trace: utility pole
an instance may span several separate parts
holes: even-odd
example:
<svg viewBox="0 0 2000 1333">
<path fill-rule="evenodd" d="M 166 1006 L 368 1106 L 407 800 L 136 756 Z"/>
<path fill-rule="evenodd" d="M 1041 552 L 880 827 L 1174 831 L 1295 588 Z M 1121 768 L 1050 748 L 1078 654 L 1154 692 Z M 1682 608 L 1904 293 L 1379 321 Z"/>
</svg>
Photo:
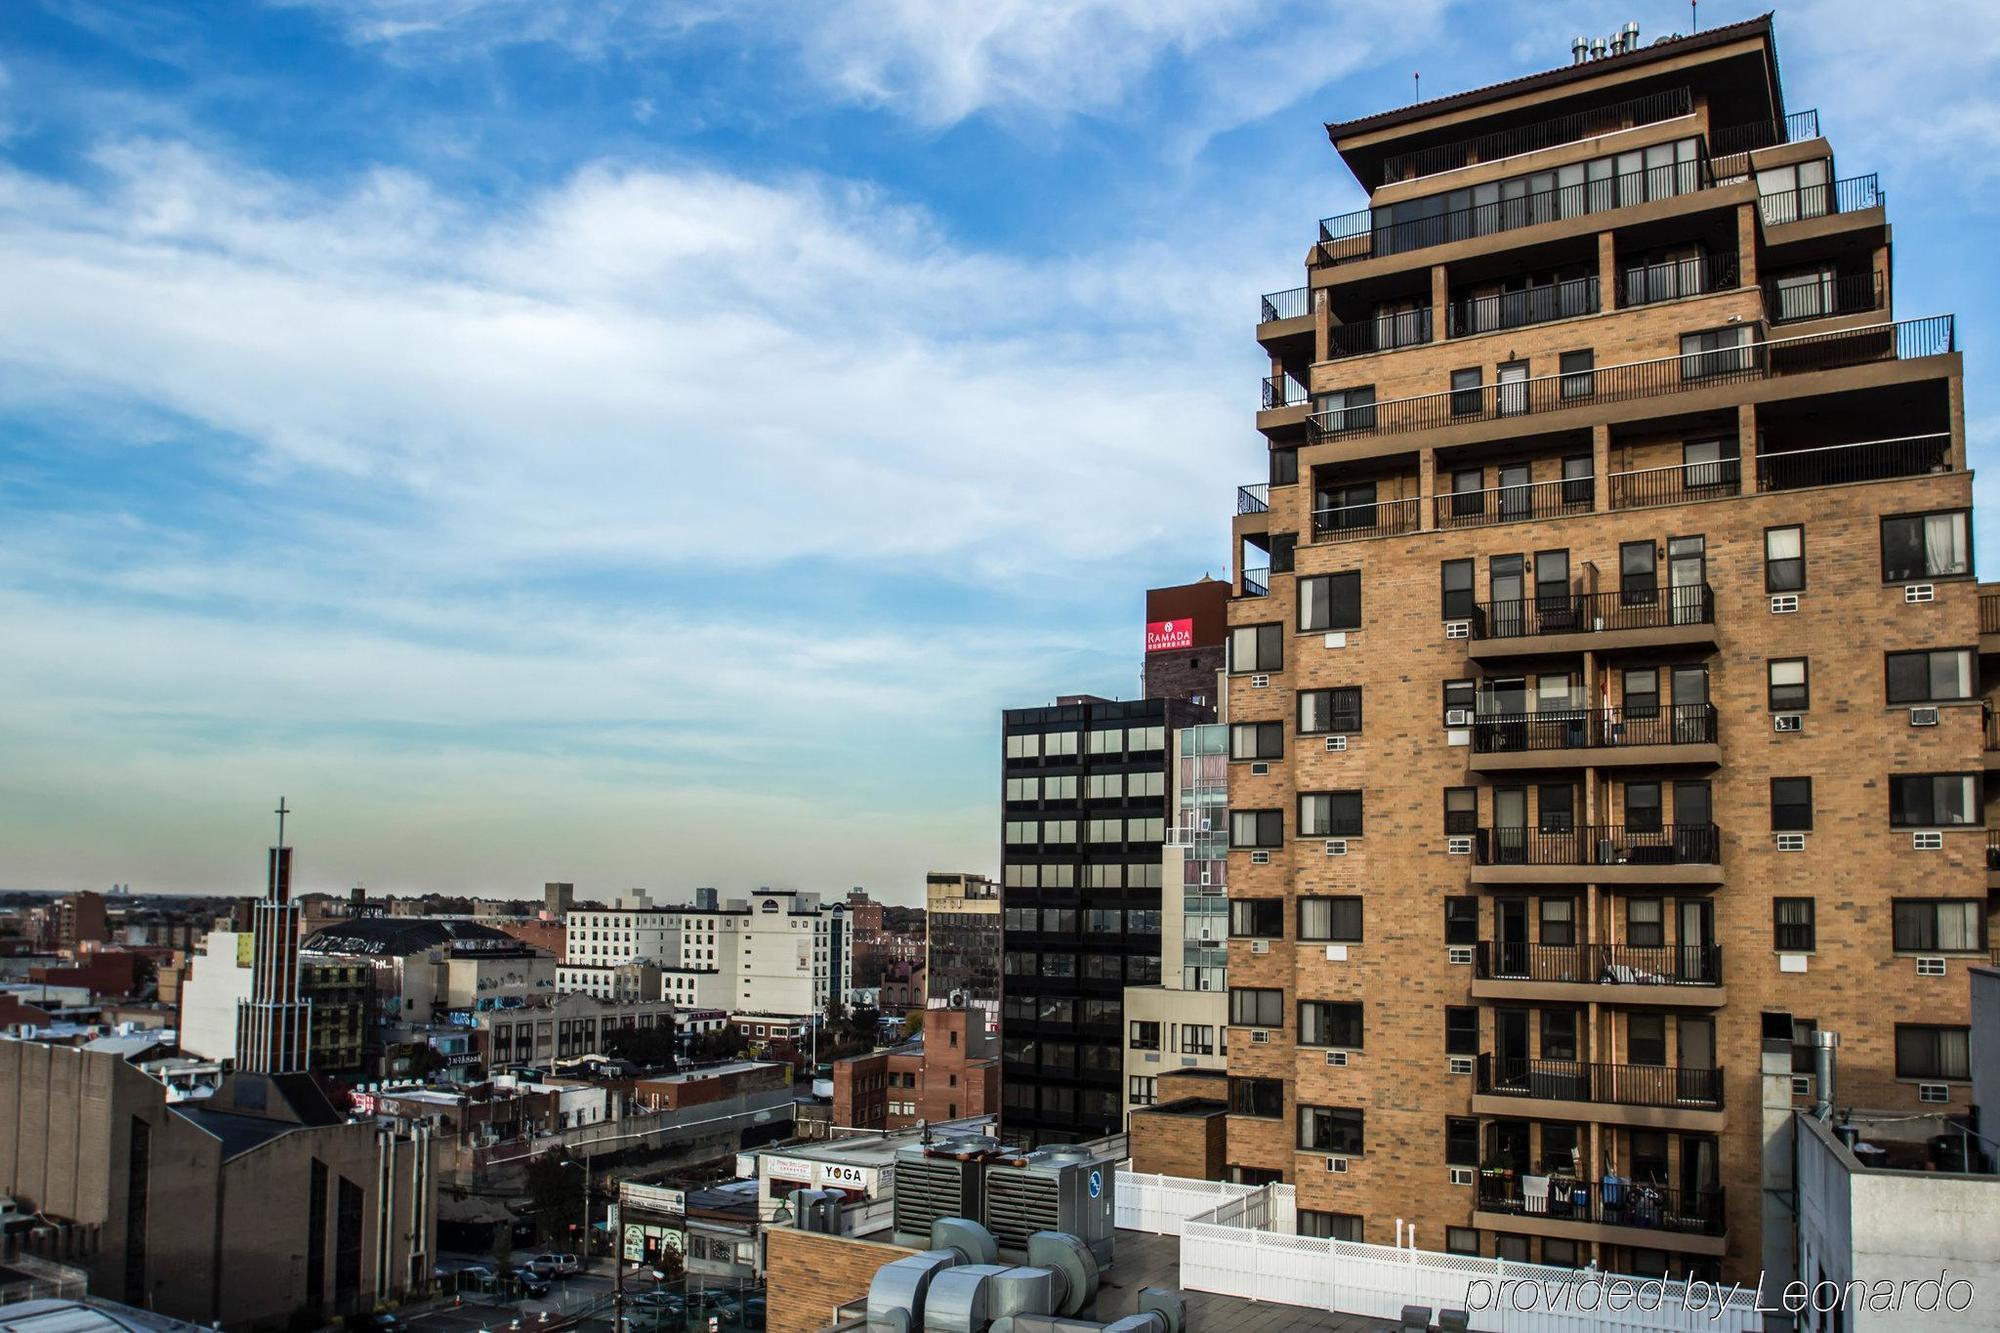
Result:
<svg viewBox="0 0 2000 1333">
<path fill-rule="evenodd" d="M 612 1241 L 614 1265 L 613 1322 L 612 1333 L 626 1333 L 627 1327 L 625 1310 L 624 1275 L 625 1261 L 620 1206 L 616 1201 L 608 1205 L 608 1220 Z"/>
</svg>

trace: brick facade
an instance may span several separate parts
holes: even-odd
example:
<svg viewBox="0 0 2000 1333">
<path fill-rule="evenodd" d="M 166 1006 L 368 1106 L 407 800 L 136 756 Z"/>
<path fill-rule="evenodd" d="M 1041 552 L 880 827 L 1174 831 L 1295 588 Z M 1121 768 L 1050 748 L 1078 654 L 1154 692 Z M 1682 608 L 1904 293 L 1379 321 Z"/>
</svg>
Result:
<svg viewBox="0 0 2000 1333">
<path fill-rule="evenodd" d="M 894 1245 L 800 1231 L 790 1227 L 771 1227 L 765 1234 L 769 1333 L 815 1333 L 835 1323 L 834 1312 L 844 1303 L 865 1298 L 874 1275 L 883 1265 L 918 1251 Z"/>
</svg>

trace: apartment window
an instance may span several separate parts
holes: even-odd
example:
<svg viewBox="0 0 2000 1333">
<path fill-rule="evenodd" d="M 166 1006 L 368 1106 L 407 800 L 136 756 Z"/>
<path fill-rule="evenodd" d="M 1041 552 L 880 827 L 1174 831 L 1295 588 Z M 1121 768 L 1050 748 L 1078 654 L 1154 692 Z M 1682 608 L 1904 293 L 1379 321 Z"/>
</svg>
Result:
<svg viewBox="0 0 2000 1333">
<path fill-rule="evenodd" d="M 1346 1155 L 1360 1155 L 1363 1150 L 1363 1132 L 1364 1114 L 1360 1109 L 1317 1106 L 1299 1106 L 1298 1111 L 1298 1145 L 1301 1150 Z"/>
<path fill-rule="evenodd" d="M 1449 726 L 1453 712 L 1463 712 L 1469 715 L 1476 707 L 1477 689 L 1476 682 L 1469 680 L 1444 681 L 1443 690 L 1443 707 L 1444 719 Z"/>
<path fill-rule="evenodd" d="M 1580 1266 L 1580 1253 L 1577 1241 L 1544 1237 L 1542 1241 L 1542 1263 L 1546 1265 L 1575 1268 Z"/>
<path fill-rule="evenodd" d="M 1800 525 L 1765 529 L 1765 574 L 1766 592 L 1789 593 L 1801 591 L 1805 588 L 1805 567 L 1803 555 L 1803 529 Z"/>
<path fill-rule="evenodd" d="M 1375 390 L 1372 385 L 1319 395 L 1314 405 L 1322 427 L 1329 432 L 1373 429 L 1375 425 Z"/>
<path fill-rule="evenodd" d="M 1302 794 L 1299 798 L 1299 836 L 1303 838 L 1353 837 L 1362 835 L 1363 797 L 1359 791 Z"/>
<path fill-rule="evenodd" d="M 1283 843 L 1282 812 L 1277 810 L 1231 811 L 1231 846 L 1238 848 L 1277 848 Z"/>
<path fill-rule="evenodd" d="M 1360 628 L 1361 622 L 1361 576 L 1359 571 L 1298 578 L 1299 629 L 1303 632 Z"/>
<path fill-rule="evenodd" d="M 1311 896 L 1297 899 L 1298 937 L 1302 941 L 1359 942 L 1363 937 L 1362 899 L 1358 896 Z"/>
<path fill-rule="evenodd" d="M 1633 897 L 1626 900 L 1626 942 L 1636 948 L 1659 948 L 1665 946 L 1663 899 L 1655 897 Z"/>
<path fill-rule="evenodd" d="M 1590 348 L 1561 353 L 1559 361 L 1560 381 L 1560 397 L 1565 400 L 1570 400 L 1590 397 L 1594 392 L 1594 352 Z"/>
<path fill-rule="evenodd" d="M 1457 469 L 1451 474 L 1452 512 L 1453 517 L 1477 516 L 1483 513 L 1486 499 L 1483 489 L 1484 475 L 1482 469 Z"/>
<path fill-rule="evenodd" d="M 1230 899 L 1229 904 L 1231 936 L 1235 938 L 1283 938 L 1283 905 L 1282 899 Z"/>
<path fill-rule="evenodd" d="M 1578 1035 L 1580 1011 L 1571 1009 L 1542 1009 L 1540 1057 L 1551 1060 L 1576 1060 L 1578 1056 Z"/>
<path fill-rule="evenodd" d="M 1362 692 L 1360 687 L 1343 687 L 1300 691 L 1297 696 L 1298 728 L 1302 734 L 1335 733 L 1352 733 L 1360 731 L 1362 726 Z"/>
<path fill-rule="evenodd" d="M 1495 1257 L 1502 1260 L 1523 1263 L 1531 1262 L 1531 1248 L 1532 1238 L 1528 1236 L 1503 1233 L 1495 1233 Z"/>
<path fill-rule="evenodd" d="M 1803 776 L 1790 777 L 1773 777 L 1770 782 L 1771 802 L 1771 826 L 1774 831 L 1809 831 L 1812 827 L 1812 778 Z"/>
<path fill-rule="evenodd" d="M 1705 492 L 1721 491 L 1732 494 L 1737 487 L 1739 476 L 1739 447 L 1735 437 L 1686 441 L 1683 445 L 1682 477 L 1684 489 L 1697 499 Z"/>
<path fill-rule="evenodd" d="M 1271 450 L 1270 467 L 1270 484 L 1274 486 L 1297 484 L 1298 477 L 1296 448 L 1275 449 Z"/>
<path fill-rule="evenodd" d="M 1160 1047 L 1161 1026 L 1159 1022 L 1134 1020 L 1129 1024 L 1129 1041 L 1131 1049 L 1145 1051 L 1158 1051 Z"/>
<path fill-rule="evenodd" d="M 1094 800 L 1119 799 L 1125 795 L 1125 775 L 1120 773 L 1092 774 L 1087 777 L 1086 798 Z"/>
<path fill-rule="evenodd" d="M 1633 1012 L 1627 1016 L 1627 1051 L 1630 1063 L 1635 1065 L 1662 1066 L 1666 1064 L 1666 1028 L 1664 1015 L 1656 1013 L 1643 1013 Z"/>
<path fill-rule="evenodd" d="M 1213 1025 L 1182 1024 L 1181 1029 L 1181 1052 L 1190 1055 L 1213 1055 L 1215 1051 L 1215 1029 Z"/>
<path fill-rule="evenodd" d="M 1966 576 L 1972 572 L 1968 514 L 1966 509 L 1882 518 L 1880 523 L 1884 582 L 1898 582 Z"/>
<path fill-rule="evenodd" d="M 1620 585 L 1621 603 L 1626 606 L 1651 605 L 1657 603 L 1656 548 L 1652 541 L 1624 542 L 1620 547 Z"/>
<path fill-rule="evenodd" d="M 1809 708 L 1809 684 L 1807 658 L 1774 659 L 1767 662 L 1768 707 L 1774 712 L 1802 712 Z"/>
<path fill-rule="evenodd" d="M 1656 782 L 1628 782 L 1625 786 L 1625 825 L 1629 832 L 1657 833 L 1663 830 L 1663 819 L 1660 784 Z"/>
<path fill-rule="evenodd" d="M 1817 1020 L 1791 1017 L 1792 1069 L 1793 1074 L 1812 1074 L 1816 1072 L 1815 1041 L 1818 1028 Z"/>
<path fill-rule="evenodd" d="M 1627 719 L 1650 719 L 1659 716 L 1659 674 L 1657 668 L 1629 668 L 1624 671 L 1622 681 L 1622 696 L 1623 716 Z"/>
<path fill-rule="evenodd" d="M 1359 1003 L 1316 1001 L 1304 1001 L 1299 1004 L 1298 1044 L 1305 1046 L 1360 1049 L 1363 1045 L 1363 1006 Z"/>
<path fill-rule="evenodd" d="M 1474 584 L 1475 561 L 1468 559 L 1442 561 L 1441 570 L 1442 617 L 1446 621 L 1470 620 L 1475 615 Z"/>
<path fill-rule="evenodd" d="M 1266 1028 L 1282 1028 L 1283 1008 L 1283 992 L 1279 989 L 1230 988 L 1230 1022 L 1232 1026 Z"/>
<path fill-rule="evenodd" d="M 1277 623 L 1233 628 L 1230 632 L 1229 669 L 1235 674 L 1276 672 L 1283 669 L 1283 627 Z"/>
<path fill-rule="evenodd" d="M 1981 822 L 1982 813 L 1978 795 L 1978 775 L 1969 773 L 1946 774 L 1892 775 L 1889 780 L 1892 827 L 1925 828 L 1947 826 L 1969 826 Z"/>
<path fill-rule="evenodd" d="M 1444 909 L 1444 941 L 1448 946 L 1478 943 L 1479 920 L 1478 899 L 1472 896 L 1454 896 L 1445 898 Z"/>
<path fill-rule="evenodd" d="M 1575 789 L 1567 785 L 1541 785 L 1538 789 L 1538 830 L 1547 833 L 1563 833 L 1573 831 L 1575 826 Z M 1538 711 L 1547 712 L 1551 711 L 1546 705 Z"/>
<path fill-rule="evenodd" d="M 1567 506 L 1589 506 L 1594 498 L 1594 463 L 1592 457 L 1588 455 L 1565 457 L 1562 461 L 1562 503 Z"/>
<path fill-rule="evenodd" d="M 1567 948 L 1575 943 L 1575 899 L 1563 897 L 1542 898 L 1539 906 L 1540 944 Z"/>
<path fill-rule="evenodd" d="M 1141 1076 L 1135 1075 L 1128 1078 L 1128 1100 L 1130 1104 L 1138 1106 L 1150 1106 L 1156 1104 L 1157 1094 L 1157 1076 Z"/>
<path fill-rule="evenodd" d="M 1962 1026 L 1897 1024 L 1895 1028 L 1896 1054 L 1896 1074 L 1897 1078 L 1965 1081 L 1969 1079 L 1969 1028 Z"/>
<path fill-rule="evenodd" d="M 1296 1235 L 1355 1243 L 1363 1241 L 1363 1215 L 1300 1208 L 1296 1212 Z"/>
<path fill-rule="evenodd" d="M 1476 415 L 1481 411 L 1483 374 L 1482 368 L 1476 366 L 1452 371 L 1450 376 L 1451 396 L 1451 410 L 1454 415 Z"/>
<path fill-rule="evenodd" d="M 1973 698 L 1975 686 L 1974 654 L 1969 648 L 1888 653 L 1886 657 L 1887 697 L 1889 704 L 1905 704 L 1961 701 Z"/>
<path fill-rule="evenodd" d="M 1462 1166 L 1479 1166 L 1479 1123 L 1475 1118 L 1447 1117 L 1445 1121 L 1445 1148 L 1444 1157 L 1447 1165 Z"/>
<path fill-rule="evenodd" d="M 1470 835 L 1477 830 L 1477 789 L 1472 787 L 1451 787 L 1444 789 L 1444 832 L 1448 835 Z"/>
<path fill-rule="evenodd" d="M 1233 1077 L 1229 1079 L 1231 1114 L 1274 1119 L 1283 1117 L 1284 1085 L 1283 1080 Z"/>
<path fill-rule="evenodd" d="M 1755 363 L 1752 345 L 1753 325 L 1739 325 L 1683 335 L 1680 341 L 1682 379 L 1687 380 L 1703 379 L 1750 370 Z"/>
<path fill-rule="evenodd" d="M 1983 929 L 1984 901 L 1976 899 L 1897 900 L 1893 905 L 1893 948 L 1899 952 L 1948 953 L 1984 953 L 1986 948 Z"/>
<path fill-rule="evenodd" d="M 1283 755 L 1282 726 L 1279 722 L 1235 723 L 1231 728 L 1231 758 L 1237 760 L 1278 759 Z"/>
<path fill-rule="evenodd" d="M 1446 1253 L 1470 1256 L 1480 1256 L 1480 1232 L 1475 1228 L 1453 1226 L 1446 1228 Z"/>
<path fill-rule="evenodd" d="M 1778 952 L 1812 952 L 1816 947 L 1816 901 L 1810 897 L 1782 897 L 1774 899 L 1774 950 Z"/>
<path fill-rule="evenodd" d="M 1479 1053 L 1479 1030 L 1478 1009 L 1473 1006 L 1446 1006 L 1444 1010 L 1445 1050 L 1448 1055 L 1475 1055 Z"/>
</svg>

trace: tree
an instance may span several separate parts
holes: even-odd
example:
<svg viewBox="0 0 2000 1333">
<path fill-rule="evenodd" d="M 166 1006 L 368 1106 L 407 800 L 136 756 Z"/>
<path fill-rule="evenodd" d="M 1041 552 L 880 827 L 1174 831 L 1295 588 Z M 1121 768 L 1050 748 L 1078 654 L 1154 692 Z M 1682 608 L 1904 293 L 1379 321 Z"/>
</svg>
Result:
<svg viewBox="0 0 2000 1333">
<path fill-rule="evenodd" d="M 680 1251 L 670 1245 L 662 1244 L 654 1257 L 654 1267 L 662 1283 L 679 1283 L 684 1276 L 685 1268 Z"/>
<path fill-rule="evenodd" d="M 570 1227 L 582 1218 L 585 1204 L 585 1171 L 581 1163 L 553 1151 L 530 1158 L 526 1172 L 528 1193 L 539 1233 L 545 1242 L 569 1235 Z"/>
<path fill-rule="evenodd" d="M 604 1042 L 606 1054 L 649 1067 L 663 1066 L 671 1070 L 675 1063 L 675 1037 L 671 1022 L 648 1028 L 623 1028 L 612 1031 Z"/>
<path fill-rule="evenodd" d="M 913 1038 L 921 1033 L 923 1026 L 923 1010 L 909 1010 L 903 1017 L 903 1025 L 906 1039 Z"/>
<path fill-rule="evenodd" d="M 690 1042 L 691 1058 L 705 1060 L 729 1059 L 738 1055 L 744 1050 L 742 1034 L 734 1024 L 725 1024 L 722 1028 L 696 1035 Z"/>
<path fill-rule="evenodd" d="M 496 1275 L 503 1280 L 510 1269 L 512 1264 L 513 1219 L 510 1212 L 498 1222 L 492 1249 L 492 1253 L 495 1263 Z"/>
</svg>

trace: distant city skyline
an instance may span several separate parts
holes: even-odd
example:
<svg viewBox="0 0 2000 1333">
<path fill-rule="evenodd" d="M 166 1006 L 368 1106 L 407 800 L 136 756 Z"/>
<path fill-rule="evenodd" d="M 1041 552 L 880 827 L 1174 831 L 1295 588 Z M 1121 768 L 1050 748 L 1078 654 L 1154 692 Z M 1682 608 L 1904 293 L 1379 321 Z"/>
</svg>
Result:
<svg viewBox="0 0 2000 1333">
<path fill-rule="evenodd" d="M 1248 483 L 1267 471 L 1247 415 L 1263 367 L 1251 336 L 1258 293 L 1294 286 L 1313 218 L 1360 207 L 1320 122 L 1431 96 L 1566 63 L 1571 38 L 1635 18 L 1645 40 L 1689 25 L 1686 4 L 1280 3 L 1108 0 L 916 6 L 873 0 L 810 12 L 581 0 L 296 0 L 204 6 L 28 0 L 0 32 L 0 860 L 0 887 L 256 894 L 272 791 L 296 802 L 299 888 L 533 896 L 551 878 L 591 896 L 765 883 L 918 902 L 926 870 L 998 870 L 999 712 L 1081 689 L 1129 699 L 1139 688 L 1144 588 L 1229 572 L 1227 465 Z M 1780 34 L 1788 103 L 1826 106 L 1846 174 L 1880 171 L 1904 243 L 1928 257 L 1898 276 L 1898 311 L 1959 314 L 1974 467 L 1993 440 L 1992 207 L 2000 65 L 1982 7 L 1822 0 Z M 1750 17 L 1763 6 L 1710 0 L 1703 27 Z M 2000 505 L 1980 476 L 1982 540 Z"/>
</svg>

